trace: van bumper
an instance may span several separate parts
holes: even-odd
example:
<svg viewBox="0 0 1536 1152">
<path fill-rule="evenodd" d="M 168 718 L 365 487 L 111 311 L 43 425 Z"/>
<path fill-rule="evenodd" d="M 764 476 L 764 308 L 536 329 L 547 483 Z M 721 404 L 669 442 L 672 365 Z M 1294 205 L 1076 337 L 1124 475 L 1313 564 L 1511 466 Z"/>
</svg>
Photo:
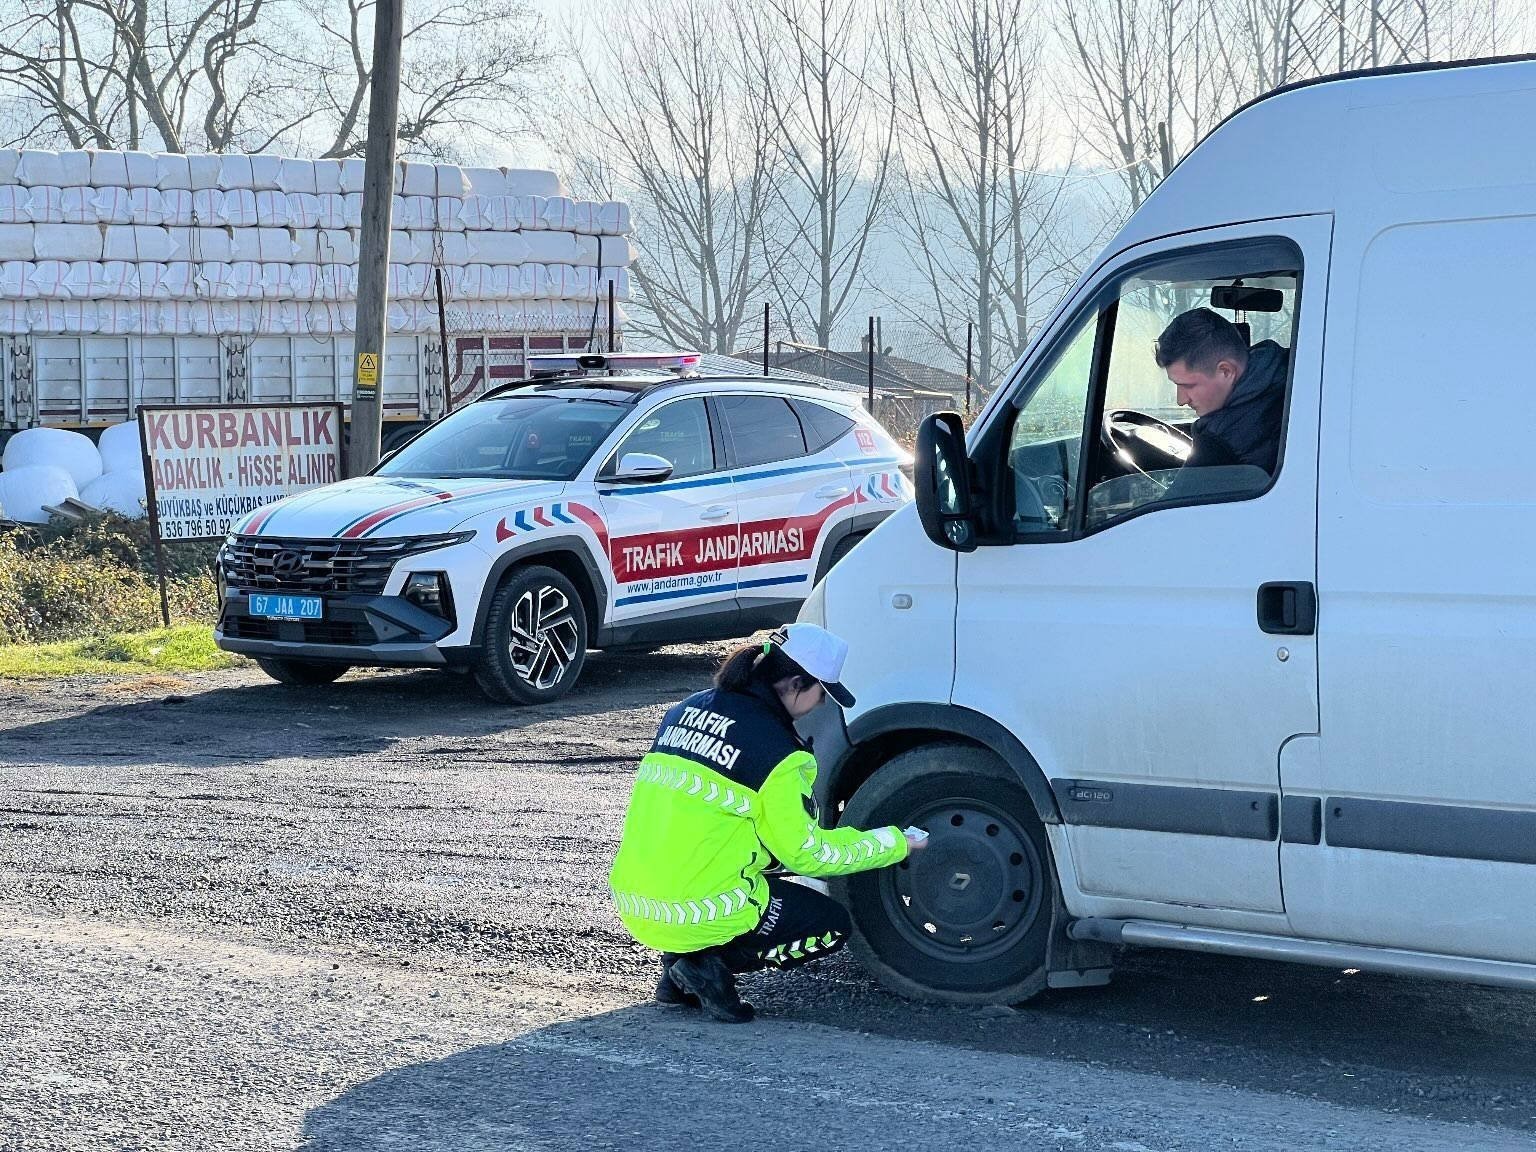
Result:
<svg viewBox="0 0 1536 1152">
<path fill-rule="evenodd" d="M 472 663 L 477 654 L 473 647 L 441 647 L 438 642 L 455 630 L 456 623 L 432 614 L 401 597 L 373 595 L 335 595 L 323 597 L 323 617 L 318 620 L 277 620 L 251 615 L 248 596 L 232 590 L 225 595 L 213 638 L 220 649 L 249 656 L 379 666 L 462 667 Z"/>
</svg>

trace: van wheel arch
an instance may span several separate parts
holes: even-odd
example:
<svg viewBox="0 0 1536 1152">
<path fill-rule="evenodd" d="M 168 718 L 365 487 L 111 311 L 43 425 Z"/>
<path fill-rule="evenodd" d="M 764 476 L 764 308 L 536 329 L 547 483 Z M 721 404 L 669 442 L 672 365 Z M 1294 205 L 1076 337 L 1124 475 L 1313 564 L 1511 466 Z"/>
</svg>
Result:
<svg viewBox="0 0 1536 1152">
<path fill-rule="evenodd" d="M 968 744 L 990 751 L 1005 764 L 1028 795 L 1040 820 L 1047 825 L 1063 822 L 1054 795 L 1044 771 L 1022 742 L 997 721 L 973 710 L 951 705 L 919 703 L 882 706 L 861 716 L 848 727 L 850 752 L 829 771 L 826 796 L 832 811 L 837 812 L 879 767 L 901 753 L 924 745 L 944 743 Z"/>
</svg>

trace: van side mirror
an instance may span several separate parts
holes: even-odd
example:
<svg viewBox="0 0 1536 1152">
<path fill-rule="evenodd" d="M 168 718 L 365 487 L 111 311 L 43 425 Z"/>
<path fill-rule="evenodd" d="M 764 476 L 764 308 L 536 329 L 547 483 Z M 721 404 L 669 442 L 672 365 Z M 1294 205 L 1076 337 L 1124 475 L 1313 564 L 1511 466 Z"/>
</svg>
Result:
<svg viewBox="0 0 1536 1152">
<path fill-rule="evenodd" d="M 638 483 L 657 482 L 667 479 L 674 470 L 674 465 L 664 458 L 653 454 L 635 452 L 622 455 L 613 474 L 605 478 L 614 482 L 627 483 Z"/>
<path fill-rule="evenodd" d="M 914 470 L 915 499 L 920 520 L 926 534 L 938 546 L 961 552 L 975 551 L 976 529 L 972 513 L 972 495 L 962 419 L 957 412 L 944 411 L 930 415 L 919 425 Z"/>
</svg>

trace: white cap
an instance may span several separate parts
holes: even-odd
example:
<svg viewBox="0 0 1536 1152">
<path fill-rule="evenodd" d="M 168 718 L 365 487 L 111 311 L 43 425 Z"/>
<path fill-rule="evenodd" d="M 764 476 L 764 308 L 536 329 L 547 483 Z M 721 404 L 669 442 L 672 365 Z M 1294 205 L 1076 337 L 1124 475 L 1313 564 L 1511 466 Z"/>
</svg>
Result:
<svg viewBox="0 0 1536 1152">
<path fill-rule="evenodd" d="M 791 624 L 773 633 L 770 638 L 771 642 L 808 674 L 819 681 L 833 700 L 844 707 L 851 707 L 856 702 L 853 694 L 839 682 L 849 646 L 842 638 L 817 625 L 804 622 Z"/>
</svg>

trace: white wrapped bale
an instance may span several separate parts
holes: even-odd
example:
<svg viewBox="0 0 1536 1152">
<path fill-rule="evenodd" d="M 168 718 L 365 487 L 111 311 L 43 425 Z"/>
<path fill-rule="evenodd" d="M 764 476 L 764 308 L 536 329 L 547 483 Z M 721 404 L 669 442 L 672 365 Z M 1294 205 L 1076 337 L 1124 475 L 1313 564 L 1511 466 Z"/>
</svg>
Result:
<svg viewBox="0 0 1536 1152">
<path fill-rule="evenodd" d="M 436 173 L 433 165 L 415 162 L 400 162 L 397 166 L 395 185 L 395 193 L 406 197 L 415 196 L 431 197 L 436 195 Z"/>
<path fill-rule="evenodd" d="M 105 266 L 102 262 L 88 261 L 69 263 L 65 281 L 65 291 L 68 297 L 84 300 L 100 300 L 111 296 L 105 274 Z"/>
<path fill-rule="evenodd" d="M 317 256 L 315 262 L 321 264 L 333 264 L 354 265 L 357 260 L 357 234 L 346 229 L 323 229 L 315 234 Z M 392 251 L 393 247 L 394 234 L 392 234 Z"/>
<path fill-rule="evenodd" d="M 64 190 L 51 186 L 38 186 L 28 190 L 30 210 L 29 215 L 32 222 L 40 224 L 57 224 L 65 222 L 62 196 Z"/>
<path fill-rule="evenodd" d="M 264 262 L 290 262 L 296 254 L 296 247 L 293 240 L 293 234 L 288 228 L 261 228 L 256 230 L 257 240 L 257 254 L 255 259 Z"/>
<path fill-rule="evenodd" d="M 183 259 L 167 262 L 160 266 L 159 281 L 156 297 L 163 300 L 176 301 L 186 301 L 195 297 L 198 264 Z M 179 320 L 181 312 L 177 311 L 174 316 Z M 141 270 L 141 283 L 144 274 Z"/>
<path fill-rule="evenodd" d="M 577 265 L 588 264 L 595 266 L 597 262 L 597 238 L 579 235 L 565 231 L 531 233 L 523 236 L 527 253 L 522 262 Z"/>
<path fill-rule="evenodd" d="M 277 188 L 287 194 L 303 194 L 314 195 L 322 190 L 317 185 L 316 169 L 318 164 L 327 163 L 293 158 L 282 158 L 279 162 L 277 177 Z M 339 185 L 324 189 L 324 191 L 339 192 Z"/>
<path fill-rule="evenodd" d="M 431 274 L 431 267 L 419 264 L 393 264 L 389 264 L 388 293 L 393 298 L 420 298 L 426 295 L 428 282 Z"/>
<path fill-rule="evenodd" d="M 32 265 L 31 260 L 0 260 L 0 301 L 20 301 L 28 295 Z"/>
<path fill-rule="evenodd" d="M 463 234 L 468 259 L 460 263 L 477 263 L 511 265 L 520 265 L 534 259 L 530 254 L 530 242 L 536 237 L 515 232 L 467 232 Z"/>
<path fill-rule="evenodd" d="M 192 192 L 192 224 L 204 227 L 215 227 L 225 224 L 223 209 L 224 192 L 216 188 L 197 188 Z"/>
<path fill-rule="evenodd" d="M 344 195 L 351 194 L 359 194 L 363 191 L 365 176 L 365 160 L 358 158 L 351 158 L 341 161 L 340 177 L 341 191 Z"/>
<path fill-rule="evenodd" d="M 321 227 L 322 209 L 321 197 L 313 193 L 299 193 L 289 192 L 283 194 L 286 200 L 289 225 L 298 230 L 309 230 Z"/>
<path fill-rule="evenodd" d="M 159 170 L 156 156 L 148 152 L 130 150 L 123 153 L 127 172 L 127 187 L 159 188 Z"/>
<path fill-rule="evenodd" d="M 28 189 L 15 185 L 0 185 L 0 225 L 25 224 L 29 225 L 33 223 L 30 193 Z"/>
<path fill-rule="evenodd" d="M 218 190 L 220 186 L 221 157 L 214 154 L 189 154 L 187 158 L 189 177 L 189 187 L 195 191 Z"/>
<path fill-rule="evenodd" d="M 316 196 L 318 212 L 315 226 L 324 229 L 343 229 L 348 227 L 348 216 L 346 198 L 340 194 L 332 193 L 321 193 Z"/>
<path fill-rule="evenodd" d="M 216 186 L 226 191 L 254 189 L 251 156 L 243 154 L 220 155 Z"/>
<path fill-rule="evenodd" d="M 97 329 L 101 335 L 123 336 L 137 334 L 142 328 L 143 310 L 137 301 L 115 300 L 105 300 L 96 303 Z"/>
<path fill-rule="evenodd" d="M 164 196 L 158 189 L 143 187 L 128 189 L 130 222 L 137 225 L 158 226 L 166 224 L 165 217 Z"/>
<path fill-rule="evenodd" d="M 131 186 L 125 152 L 107 150 L 90 152 L 88 184 L 96 188 L 125 188 Z"/>
<path fill-rule="evenodd" d="M 173 242 L 173 249 L 167 260 L 199 262 L 203 260 L 229 261 L 237 258 L 234 243 L 234 234 L 226 228 L 207 227 L 203 228 L 174 228 L 167 231 Z M 251 253 L 257 253 L 253 237 L 251 238 Z M 249 234 L 242 231 L 239 235 L 243 237 Z"/>
<path fill-rule="evenodd" d="M 89 187 L 71 187 L 57 190 L 59 207 L 57 222 L 72 224 L 94 224 L 98 222 L 95 201 L 96 190 Z M 34 189 L 34 221 L 44 222 L 36 216 L 37 195 L 43 189 Z"/>
<path fill-rule="evenodd" d="M 459 266 L 472 262 L 468 241 L 469 233 L 451 232 L 417 231 L 409 234 L 410 241 L 408 250 L 412 258 L 406 259 L 404 255 L 397 255 L 392 244 L 391 259 L 396 262 L 423 265 Z"/>
<path fill-rule="evenodd" d="M 154 157 L 156 172 L 155 186 L 161 191 L 176 190 L 190 191 L 192 187 L 189 160 L 185 154 L 165 153 L 156 153 Z"/>
<path fill-rule="evenodd" d="M 440 164 L 435 166 L 435 188 L 433 194 L 439 197 L 461 198 L 472 191 L 464 170 L 458 165 Z"/>
<path fill-rule="evenodd" d="M 344 226 L 350 228 L 357 228 L 361 226 L 362 210 L 362 202 L 363 198 L 361 192 L 348 192 L 343 195 Z"/>
<path fill-rule="evenodd" d="M 0 261 L 30 261 L 35 257 L 34 236 L 32 225 L 27 224 L 0 224 Z"/>
<path fill-rule="evenodd" d="M 20 152 L 14 149 L 0 149 L 0 185 L 6 185 L 15 184 L 17 177 L 17 169 L 20 158 Z"/>
<path fill-rule="evenodd" d="M 264 300 L 291 300 L 294 294 L 292 284 L 293 274 L 291 265 L 287 263 L 264 263 L 259 266 L 261 270 L 260 293 Z"/>
<path fill-rule="evenodd" d="M 58 505 L 69 499 L 78 497 L 78 487 L 67 470 L 57 466 L 38 465 L 7 467 L 0 475 L 0 504 L 9 519 L 21 523 L 46 524 L 50 517 L 45 507 Z M 52 429 L 27 429 L 12 438 L 11 443 L 31 431 L 59 431 Z"/>
<path fill-rule="evenodd" d="M 265 264 L 249 261 L 243 261 L 229 265 L 229 276 L 226 290 L 229 297 L 240 300 L 257 300 L 262 298 Z"/>
<path fill-rule="evenodd" d="M 467 187 L 464 197 L 472 195 L 481 197 L 502 196 L 507 194 L 507 176 L 500 168 L 472 167 L 462 169 L 463 178 Z"/>
<path fill-rule="evenodd" d="M 70 263 L 58 260 L 40 260 L 29 265 L 28 289 L 22 293 L 24 298 L 35 298 L 47 300 L 59 300 L 68 299 L 69 295 L 67 284 Z"/>
<path fill-rule="evenodd" d="M 626 235 L 632 230 L 629 205 L 622 202 L 607 201 L 598 205 L 594 230 L 603 235 L 618 236 Z"/>
<path fill-rule="evenodd" d="M 63 470 L 77 488 L 103 474 L 102 458 L 94 443 L 81 433 L 52 428 L 29 428 L 16 433 L 6 444 L 0 463 L 6 473 L 35 466 L 53 467 Z"/>
<path fill-rule="evenodd" d="M 141 465 L 122 469 L 107 471 L 80 489 L 79 498 L 85 504 L 132 519 L 143 519 L 147 514 L 147 494 L 143 469 Z"/>
<path fill-rule="evenodd" d="M 550 197 L 562 195 L 563 189 L 558 178 L 552 171 L 531 169 L 502 168 L 507 194 L 515 196 L 531 196 Z"/>
<path fill-rule="evenodd" d="M 506 197 L 495 198 L 475 194 L 461 199 L 461 220 L 465 230 L 478 231 L 504 227 L 507 216 L 505 208 Z M 503 203 L 499 215 L 502 225 L 496 224 L 497 214 L 494 210 L 497 199 Z"/>
<path fill-rule="evenodd" d="M 390 233 L 390 261 L 394 263 L 409 264 L 419 262 L 430 262 L 432 254 L 432 237 L 430 233 L 395 230 Z"/>
<path fill-rule="evenodd" d="M 622 236 L 609 236 L 605 235 L 597 239 L 596 265 L 603 267 L 627 267 L 634 262 L 634 249 L 629 240 Z"/>
<path fill-rule="evenodd" d="M 189 229 L 170 229 L 159 227 L 134 225 L 130 226 L 110 226 L 104 229 L 103 248 L 103 259 L 145 262 L 163 262 L 176 258 L 177 246 L 174 237 L 179 233 L 187 233 Z"/>
<path fill-rule="evenodd" d="M 248 188 L 226 189 L 223 193 L 218 222 L 234 228 L 255 227 L 259 224 L 256 193 Z"/>
<path fill-rule="evenodd" d="M 445 231 L 461 231 L 465 230 L 464 211 L 464 202 L 462 198 L 440 196 L 435 199 L 435 220 L 437 229 Z"/>
<path fill-rule="evenodd" d="M 270 228 L 287 228 L 293 223 L 288 194 L 278 191 L 262 190 L 256 192 L 254 198 L 256 223 L 259 227 Z"/>
<path fill-rule="evenodd" d="M 282 191 L 281 172 L 282 159 L 276 156 L 261 154 L 254 154 L 249 157 L 251 177 L 249 187 L 257 191 Z"/>
<path fill-rule="evenodd" d="M 95 189 L 91 197 L 92 218 L 89 222 L 112 225 L 126 225 L 134 223 L 133 199 L 130 189 L 118 187 Z M 146 193 L 152 190 L 141 189 L 137 191 Z M 158 190 L 154 194 L 158 197 Z M 158 219 L 153 223 L 159 223 Z"/>
<path fill-rule="evenodd" d="M 221 258 L 228 260 L 259 260 L 261 255 L 260 234 L 257 229 L 221 229 L 227 240 L 229 255 Z"/>
<path fill-rule="evenodd" d="M 318 195 L 335 194 L 339 195 L 343 191 L 341 179 L 342 166 L 340 161 L 332 159 L 320 159 L 312 162 L 313 177 L 315 186 L 312 190 Z M 302 192 L 307 189 L 294 189 Z"/>
<path fill-rule="evenodd" d="M 163 224 L 170 227 L 192 227 L 195 220 L 195 201 L 193 192 L 186 189 L 169 189 L 160 191 L 162 211 Z"/>
<path fill-rule="evenodd" d="M 628 301 L 631 297 L 630 275 L 627 268 L 619 267 L 605 267 L 598 270 L 598 280 L 597 289 L 601 298 L 606 299 L 608 290 L 607 285 L 610 280 L 614 282 L 614 295 L 616 300 Z"/>
<path fill-rule="evenodd" d="M 430 229 L 436 225 L 437 217 L 436 201 L 434 197 L 418 195 L 395 196 L 393 203 L 393 224 L 397 227 L 407 229 Z"/>
<path fill-rule="evenodd" d="M 576 231 L 576 204 L 570 198 L 562 196 L 553 196 L 544 199 L 539 215 L 545 229 L 560 231 Z"/>
<path fill-rule="evenodd" d="M 41 186 L 59 187 L 66 183 L 63 175 L 64 171 L 57 153 L 45 150 L 24 149 L 20 152 L 14 178 L 18 183 L 26 187 Z"/>
</svg>

